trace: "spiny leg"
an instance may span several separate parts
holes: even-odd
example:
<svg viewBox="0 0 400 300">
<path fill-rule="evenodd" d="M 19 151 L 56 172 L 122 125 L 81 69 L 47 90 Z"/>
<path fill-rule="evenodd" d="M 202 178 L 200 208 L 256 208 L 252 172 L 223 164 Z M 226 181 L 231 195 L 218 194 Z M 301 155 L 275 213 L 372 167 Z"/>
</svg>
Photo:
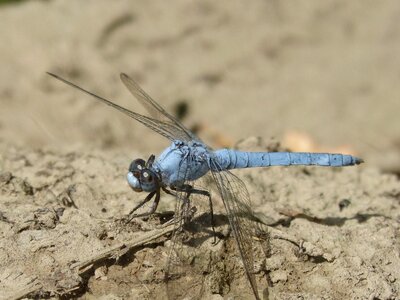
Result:
<svg viewBox="0 0 400 300">
<path fill-rule="evenodd" d="M 181 209 L 185 208 L 184 207 L 184 206 L 188 206 L 190 202 L 189 201 L 187 193 L 185 192 L 186 194 L 184 198 L 179 197 L 178 193 L 175 193 L 165 187 L 162 187 L 163 191 L 172 196 L 183 201 L 183 202 L 181 205 Z M 179 222 L 178 218 L 179 217 L 174 214 L 174 217 L 170 220 L 163 225 L 165 225 L 167 226 L 173 223 L 177 223 Z M 175 188 L 174 191 L 177 191 Z"/>
<path fill-rule="evenodd" d="M 150 155 L 150 156 L 146 163 L 146 168 L 148 168 L 152 167 L 153 164 L 155 160 L 155 155 L 151 154 L 153 155 Z"/>
<path fill-rule="evenodd" d="M 211 224 L 214 237 L 214 239 L 213 243 L 216 243 L 216 236 L 214 218 L 213 208 L 211 196 L 209 192 L 205 190 L 197 189 L 192 186 L 188 184 L 184 184 L 184 185 L 177 187 L 171 187 L 171 189 L 180 192 L 185 192 L 188 201 L 191 194 L 195 194 L 202 195 L 207 197 L 209 201 L 210 210 L 211 218 Z M 173 195 L 173 193 L 169 191 L 168 190 L 169 193 Z"/>
<path fill-rule="evenodd" d="M 165 227 L 175 223 L 178 223 L 179 221 L 176 215 L 174 214 L 172 219 L 169 220 L 162 225 L 162 227 Z M 179 199 L 179 195 L 178 194 L 173 192 L 169 190 L 165 187 L 162 187 L 162 190 L 166 193 L 178 199 Z"/>
<path fill-rule="evenodd" d="M 128 217 L 126 221 L 128 223 L 134 218 L 143 217 L 148 216 L 152 214 L 156 211 L 160 198 L 160 191 L 159 189 L 157 190 L 152 192 L 147 195 L 146 198 L 135 207 L 134 207 L 128 215 Z M 148 202 L 152 199 L 154 195 L 156 195 L 155 199 L 151 208 L 150 211 L 146 212 L 147 213 L 137 214 L 135 216 L 134 212 L 144 205 L 144 204 Z"/>
</svg>

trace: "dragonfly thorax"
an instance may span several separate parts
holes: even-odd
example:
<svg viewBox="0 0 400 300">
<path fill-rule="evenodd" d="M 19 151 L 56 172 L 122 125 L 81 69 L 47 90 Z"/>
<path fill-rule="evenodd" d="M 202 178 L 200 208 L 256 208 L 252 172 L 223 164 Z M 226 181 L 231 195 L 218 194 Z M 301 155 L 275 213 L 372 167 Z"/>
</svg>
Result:
<svg viewBox="0 0 400 300">
<path fill-rule="evenodd" d="M 176 140 L 175 139 L 169 147 L 164 150 L 154 162 L 153 167 L 154 172 L 161 175 L 160 176 L 163 185 L 172 186 L 178 186 L 187 181 L 193 181 L 203 176 L 210 170 L 209 165 L 210 155 L 206 146 L 198 142 L 187 142 Z"/>
</svg>

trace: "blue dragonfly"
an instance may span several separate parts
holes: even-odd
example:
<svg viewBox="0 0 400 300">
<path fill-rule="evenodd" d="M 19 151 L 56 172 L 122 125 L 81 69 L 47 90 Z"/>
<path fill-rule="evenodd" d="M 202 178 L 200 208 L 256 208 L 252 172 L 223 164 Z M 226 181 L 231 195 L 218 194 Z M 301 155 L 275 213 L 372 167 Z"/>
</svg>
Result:
<svg viewBox="0 0 400 300">
<path fill-rule="evenodd" d="M 230 149 L 223 149 L 213 150 L 150 97 L 137 83 L 125 74 L 121 72 L 120 77 L 125 86 L 146 109 L 151 116 L 145 116 L 131 111 L 80 87 L 52 73 L 47 73 L 53 77 L 91 96 L 129 116 L 171 141 L 170 145 L 157 158 L 153 155 L 146 161 L 142 159 L 136 159 L 131 162 L 127 175 L 128 184 L 136 192 L 145 192 L 149 194 L 130 213 L 127 218 L 128 222 L 134 218 L 147 216 L 155 213 L 161 197 L 161 191 L 176 197 L 178 201 L 175 207 L 174 219 L 178 220 L 175 225 L 179 228 L 188 220 L 191 196 L 200 195 L 207 197 L 209 202 L 211 215 L 211 224 L 214 230 L 213 212 L 210 192 L 205 189 L 199 189 L 194 186 L 195 181 L 209 175 L 217 189 L 225 207 L 226 213 L 244 268 L 245 272 L 255 299 L 260 299 L 255 278 L 253 256 L 253 238 L 255 227 L 254 222 L 250 216 L 254 215 L 251 207 L 249 194 L 243 181 L 229 171 L 235 169 L 278 166 L 307 165 L 338 167 L 357 165 L 363 162 L 362 159 L 349 155 L 325 153 L 279 152 L 246 152 Z M 136 211 L 154 198 L 149 212 L 137 214 Z M 172 267 L 168 267 L 165 276 L 168 282 Z M 190 290 L 180 295 L 194 295 Z"/>
</svg>

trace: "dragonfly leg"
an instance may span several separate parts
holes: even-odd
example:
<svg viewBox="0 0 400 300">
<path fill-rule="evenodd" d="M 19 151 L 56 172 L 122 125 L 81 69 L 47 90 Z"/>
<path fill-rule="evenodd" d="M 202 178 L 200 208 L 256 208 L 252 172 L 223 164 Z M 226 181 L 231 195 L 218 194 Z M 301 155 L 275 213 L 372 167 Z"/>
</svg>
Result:
<svg viewBox="0 0 400 300">
<path fill-rule="evenodd" d="M 170 195 L 171 195 L 177 198 L 179 196 L 175 193 L 174 193 L 166 188 L 164 187 L 162 187 L 163 191 Z"/>
<path fill-rule="evenodd" d="M 148 194 L 144 200 L 139 203 L 136 207 L 134 207 L 128 215 L 126 221 L 126 223 L 128 223 L 133 219 L 135 218 L 148 216 L 152 214 L 156 211 L 160 198 L 160 193 L 159 189 Z M 155 195 L 156 196 L 150 211 L 140 214 L 134 214 L 134 212 L 144 205 L 146 203 L 150 201 L 154 196 Z"/>
<path fill-rule="evenodd" d="M 146 163 L 146 168 L 148 168 L 152 167 L 153 164 L 155 159 L 155 155 L 152 154 L 149 158 Z"/>
<path fill-rule="evenodd" d="M 163 191 L 170 195 L 171 195 L 183 201 L 181 205 L 181 209 L 184 219 L 185 217 L 185 222 L 189 222 L 187 221 L 191 219 L 189 212 L 187 212 L 187 211 L 190 206 L 190 201 L 189 197 L 190 195 L 186 189 L 179 189 L 175 187 L 169 187 L 173 190 L 177 192 L 183 192 L 187 194 L 183 197 L 183 198 L 178 195 L 178 193 L 175 193 L 168 189 L 164 187 L 162 187 Z M 174 216 L 174 219 L 177 219 L 178 217 L 179 216 Z"/>
<path fill-rule="evenodd" d="M 209 201 L 210 210 L 211 218 L 211 225 L 214 237 L 213 243 L 216 243 L 216 236 L 214 219 L 213 206 L 211 196 L 209 192 L 205 190 L 197 189 L 192 186 L 188 184 L 178 187 L 171 187 L 171 189 L 172 189 L 179 192 L 179 191 L 186 192 L 186 197 L 188 201 L 191 194 L 195 194 L 202 195 L 207 197 Z"/>
<path fill-rule="evenodd" d="M 209 202 L 210 212 L 211 225 L 213 233 L 213 244 L 217 243 L 216 242 L 216 238 L 215 225 L 214 217 L 213 206 L 211 196 L 209 192 L 205 190 L 196 189 L 192 188 L 191 193 L 192 194 L 197 194 L 202 195 L 207 197 Z"/>
</svg>

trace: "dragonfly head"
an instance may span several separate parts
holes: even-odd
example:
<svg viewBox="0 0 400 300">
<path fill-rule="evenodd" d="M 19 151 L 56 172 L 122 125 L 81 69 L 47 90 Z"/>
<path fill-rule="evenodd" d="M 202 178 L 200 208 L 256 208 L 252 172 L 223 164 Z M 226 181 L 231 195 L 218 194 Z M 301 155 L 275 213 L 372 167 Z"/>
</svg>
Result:
<svg viewBox="0 0 400 300">
<path fill-rule="evenodd" d="M 156 173 L 147 167 L 145 161 L 142 159 L 136 159 L 131 162 L 127 176 L 128 183 L 133 190 L 137 192 L 143 192 L 141 191 L 151 192 L 156 190 L 159 186 L 159 181 Z"/>
</svg>

